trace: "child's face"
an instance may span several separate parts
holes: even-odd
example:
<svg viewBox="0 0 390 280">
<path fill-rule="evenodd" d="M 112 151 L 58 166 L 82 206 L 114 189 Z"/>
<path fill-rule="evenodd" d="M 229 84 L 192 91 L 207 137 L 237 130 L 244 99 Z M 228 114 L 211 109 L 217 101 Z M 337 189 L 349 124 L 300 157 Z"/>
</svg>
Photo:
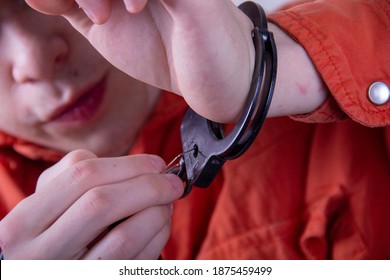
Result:
<svg viewBox="0 0 390 280">
<path fill-rule="evenodd" d="M 71 28 L 67 21 L 62 18 L 43 15 L 32 10 L 21 0 L 0 0 L 0 130 L 29 141 L 66 152 L 78 148 L 88 149 L 100 155 L 118 155 L 128 149 L 141 126 L 147 117 L 157 96 L 157 91 L 125 75 L 111 66 L 90 45 L 84 38 Z"/>
</svg>

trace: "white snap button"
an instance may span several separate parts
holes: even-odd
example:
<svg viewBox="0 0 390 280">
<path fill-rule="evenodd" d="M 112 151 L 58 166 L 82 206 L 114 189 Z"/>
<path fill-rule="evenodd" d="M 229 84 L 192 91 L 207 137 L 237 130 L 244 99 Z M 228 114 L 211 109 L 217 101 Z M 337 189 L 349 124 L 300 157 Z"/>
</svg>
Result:
<svg viewBox="0 0 390 280">
<path fill-rule="evenodd" d="M 371 102 L 376 105 L 383 105 L 387 103 L 390 99 L 390 90 L 388 86 L 385 83 L 381 82 L 374 82 L 370 87 L 368 91 L 368 96 Z"/>
</svg>

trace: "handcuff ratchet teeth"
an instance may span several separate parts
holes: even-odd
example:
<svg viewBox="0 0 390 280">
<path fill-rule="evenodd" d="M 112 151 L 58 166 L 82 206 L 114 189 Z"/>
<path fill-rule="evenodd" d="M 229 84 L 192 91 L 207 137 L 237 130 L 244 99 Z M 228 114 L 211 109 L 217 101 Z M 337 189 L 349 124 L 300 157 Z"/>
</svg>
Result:
<svg viewBox="0 0 390 280">
<path fill-rule="evenodd" d="M 252 35 L 255 48 L 255 65 L 252 82 L 246 103 L 236 124 L 229 134 L 224 137 L 224 130 L 222 124 L 211 121 L 197 114 L 191 108 L 187 111 L 182 122 L 181 129 L 182 147 L 184 152 L 181 155 L 180 162 L 172 172 L 178 175 L 186 185 L 183 197 L 189 194 L 193 186 L 206 188 L 210 185 L 225 162 L 236 158 L 240 156 L 248 149 L 255 139 L 258 134 L 267 115 L 272 98 L 275 85 L 277 66 L 277 57 L 276 48 L 272 33 L 268 31 L 265 12 L 259 4 L 250 1 L 242 3 L 239 7 L 252 21 L 254 25 Z"/>
</svg>

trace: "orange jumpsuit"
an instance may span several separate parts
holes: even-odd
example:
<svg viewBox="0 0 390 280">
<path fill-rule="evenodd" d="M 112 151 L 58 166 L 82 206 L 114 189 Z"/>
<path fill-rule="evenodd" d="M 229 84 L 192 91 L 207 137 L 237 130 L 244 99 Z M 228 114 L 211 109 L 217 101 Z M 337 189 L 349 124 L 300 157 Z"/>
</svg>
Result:
<svg viewBox="0 0 390 280">
<path fill-rule="evenodd" d="M 368 97 L 370 85 L 378 80 L 390 86 L 390 0 L 364 1 L 325 0 L 307 3 L 270 15 L 268 19 L 278 25 L 303 45 L 313 61 L 331 94 L 327 101 L 315 111 L 307 115 L 268 119 L 253 146 L 240 158 L 226 163 L 212 185 L 206 189 L 194 188 L 190 195 L 174 204 L 171 237 L 162 255 L 168 259 L 390 259 L 390 105 L 390 101 L 379 105 L 371 102 Z M 33 191 L 36 179 L 43 170 L 59 159 L 60 155 L 56 153 L 4 134 L 0 134 L 0 218 L 13 208 L 15 204 Z M 181 99 L 165 93 L 131 152 L 159 154 L 168 162 L 181 151 L 179 128 L 186 106 Z"/>
</svg>

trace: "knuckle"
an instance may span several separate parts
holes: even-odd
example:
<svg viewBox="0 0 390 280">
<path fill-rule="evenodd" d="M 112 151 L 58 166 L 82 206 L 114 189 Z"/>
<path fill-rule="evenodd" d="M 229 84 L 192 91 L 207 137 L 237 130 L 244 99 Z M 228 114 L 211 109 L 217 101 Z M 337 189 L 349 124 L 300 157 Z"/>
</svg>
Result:
<svg viewBox="0 0 390 280">
<path fill-rule="evenodd" d="M 8 255 L 6 256 L 8 256 L 14 252 L 21 244 L 20 239 L 20 235 L 18 231 L 15 231 L 15 226 L 14 228 L 13 223 L 6 221 L 2 220 L 0 223 L 0 247 L 3 253 Z"/>
<path fill-rule="evenodd" d="M 39 176 L 37 180 L 37 188 L 41 186 L 44 183 L 42 182 L 47 182 L 45 181 L 49 179 L 47 178 L 50 178 L 51 171 L 50 167 L 49 169 L 44 170 Z"/>
<path fill-rule="evenodd" d="M 2 221 L 0 223 L 0 237 L 1 235 L 0 243 L 0 247 L 1 247 L 3 251 L 9 247 L 9 244 L 12 244 L 14 236 L 11 234 L 8 226 L 6 222 Z"/>
<path fill-rule="evenodd" d="M 88 172 L 89 168 L 87 167 L 94 161 L 89 159 L 93 159 L 97 157 L 93 153 L 86 150 L 76 150 L 66 155 L 61 161 L 42 172 L 38 178 L 36 188 L 37 191 L 39 191 L 44 187 L 48 186 L 48 183 L 54 178 L 61 174 L 69 175 L 70 171 L 70 182 L 77 182 L 83 179 L 84 177 L 89 175 Z"/>
<path fill-rule="evenodd" d="M 97 169 L 92 161 L 84 160 L 86 161 L 80 161 L 76 163 L 70 167 L 69 172 L 70 181 L 74 183 L 82 182 L 86 180 L 97 173 Z"/>
<path fill-rule="evenodd" d="M 100 217 L 102 212 L 106 210 L 112 203 L 111 194 L 102 187 L 97 187 L 88 191 L 83 195 L 81 199 L 79 208 L 80 214 L 83 217 L 91 219 Z"/>
<path fill-rule="evenodd" d="M 63 160 L 70 166 L 80 161 L 87 160 L 87 159 L 96 158 L 96 155 L 88 150 L 78 149 L 67 154 Z"/>
<path fill-rule="evenodd" d="M 135 234 L 129 234 L 122 230 L 117 230 L 113 235 L 111 247 L 111 251 L 112 250 L 114 255 L 118 255 L 125 256 L 130 254 L 134 254 L 134 251 L 139 245 L 140 236 L 135 236 Z"/>
</svg>

